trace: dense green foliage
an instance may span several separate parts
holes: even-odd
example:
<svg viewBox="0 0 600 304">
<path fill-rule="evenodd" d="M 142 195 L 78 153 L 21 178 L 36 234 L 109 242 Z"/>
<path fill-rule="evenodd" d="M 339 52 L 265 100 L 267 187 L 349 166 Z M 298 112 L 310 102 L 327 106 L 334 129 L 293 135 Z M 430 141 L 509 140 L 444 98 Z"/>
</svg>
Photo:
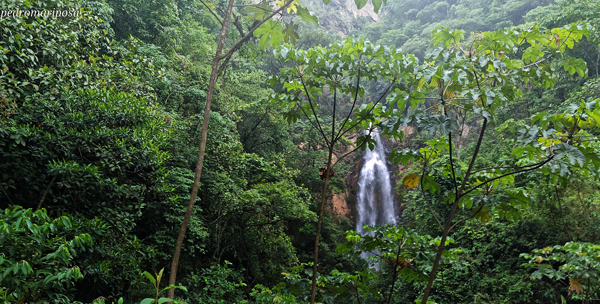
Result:
<svg viewBox="0 0 600 304">
<path fill-rule="evenodd" d="M 402 0 L 398 1 L 391 1 L 384 9 L 384 14 L 381 21 L 370 25 L 365 29 L 369 38 L 381 44 L 401 47 L 404 51 L 415 54 L 423 59 L 426 49 L 429 45 L 429 36 L 434 29 L 440 25 L 455 29 L 462 29 L 468 32 L 474 32 L 489 31 L 508 26 L 522 24 L 528 11 L 541 6 L 544 7 L 554 1 L 548 0 L 524 1 L 498 1 L 494 0 L 476 1 L 469 0 L 465 1 L 448 0 L 441 1 L 437 0 L 415 1 Z M 584 21 L 580 19 L 565 21 L 562 25 L 568 22 Z"/>
<path fill-rule="evenodd" d="M 598 298 L 600 223 L 599 189 L 600 77 L 600 5 L 594 0 L 424 1 L 372 1 L 382 21 L 369 23 L 366 16 L 344 21 L 351 14 L 340 1 L 292 2 L 279 17 L 267 21 L 219 63 L 199 194 L 183 246 L 177 285 L 166 286 L 177 235 L 192 187 L 211 68 L 226 2 L 197 0 L 116 1 L 110 0 L 4 0 L 0 10 L 69 10 L 76 16 L 13 16 L 0 18 L 0 298 L 3 303 L 164 303 L 167 290 L 176 288 L 179 303 L 307 303 L 311 296 L 312 263 L 320 208 L 324 201 L 318 260 L 317 303 L 413 303 L 422 299 L 429 279 L 433 283 L 429 300 L 438 303 L 587 303 Z M 390 159 L 398 164 L 396 196 L 403 210 L 402 226 L 366 227 L 370 234 L 353 232 L 353 199 L 359 152 L 376 143 L 364 131 L 376 126 L 393 141 L 389 141 Z M 283 1 L 271 1 L 272 5 L 237 2 L 225 46 L 230 47 Z M 322 197 L 324 169 L 329 151 L 336 171 Z M 341 199 L 351 205 L 346 215 L 334 212 Z M 342 17 L 323 20 L 333 13 Z M 369 2 L 356 0 L 358 8 Z"/>
<path fill-rule="evenodd" d="M 30 209 L 25 210 L 18 207 L 12 210 L 6 209 L 0 222 L 2 226 L 1 248 L 4 254 L 0 259 L 0 264 L 4 270 L 0 279 L 3 284 L 1 294 L 3 301 L 36 302 L 43 300 L 57 302 L 68 300 L 69 292 L 75 281 L 82 279 L 81 269 L 75 264 L 73 260 L 77 253 L 81 254 L 88 247 L 93 246 L 91 237 L 88 233 L 78 234 L 79 229 L 100 233 L 107 228 L 97 221 L 78 222 L 74 224 L 70 218 L 65 216 L 55 219 L 50 219 L 44 210 L 34 212 Z"/>
</svg>

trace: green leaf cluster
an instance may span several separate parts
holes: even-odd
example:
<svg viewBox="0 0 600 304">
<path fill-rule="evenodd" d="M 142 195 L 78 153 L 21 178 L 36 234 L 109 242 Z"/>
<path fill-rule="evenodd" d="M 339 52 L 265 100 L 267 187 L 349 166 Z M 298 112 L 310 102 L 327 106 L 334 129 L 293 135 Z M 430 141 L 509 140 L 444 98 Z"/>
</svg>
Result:
<svg viewBox="0 0 600 304">
<path fill-rule="evenodd" d="M 75 262 L 75 258 L 93 244 L 91 236 L 87 233 L 81 233 L 80 230 L 107 230 L 107 225 L 97 220 L 84 221 L 72 216 L 67 215 L 52 219 L 47 214 L 45 209 L 35 211 L 18 207 L 3 209 L 0 215 L 0 277 L 0 298 L 6 301 L 24 303 L 41 303 L 50 300 L 56 303 L 68 303 L 72 300 L 70 292 L 76 281 L 83 278 L 81 269 Z"/>
</svg>

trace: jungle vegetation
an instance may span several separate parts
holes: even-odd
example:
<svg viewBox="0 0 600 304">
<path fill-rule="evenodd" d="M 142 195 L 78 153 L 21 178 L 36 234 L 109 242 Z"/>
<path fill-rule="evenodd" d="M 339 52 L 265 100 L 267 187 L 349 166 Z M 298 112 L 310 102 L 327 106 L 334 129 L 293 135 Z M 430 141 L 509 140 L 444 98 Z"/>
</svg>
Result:
<svg viewBox="0 0 600 304">
<path fill-rule="evenodd" d="M 4 303 L 530 303 L 593 303 L 600 300 L 600 97 L 600 4 L 594 0 L 322 0 L 240 1 L 230 0 L 3 0 L 0 4 L 0 299 Z M 369 135 L 376 127 L 386 138 L 402 225 L 365 227 L 371 234 L 355 232 L 352 194 L 361 153 L 377 144 Z M 339 213 L 332 202 L 343 197 L 350 211 Z M 60 17 L 40 11 L 73 13 Z M 366 260 L 359 256 L 364 252 L 377 252 Z"/>
</svg>

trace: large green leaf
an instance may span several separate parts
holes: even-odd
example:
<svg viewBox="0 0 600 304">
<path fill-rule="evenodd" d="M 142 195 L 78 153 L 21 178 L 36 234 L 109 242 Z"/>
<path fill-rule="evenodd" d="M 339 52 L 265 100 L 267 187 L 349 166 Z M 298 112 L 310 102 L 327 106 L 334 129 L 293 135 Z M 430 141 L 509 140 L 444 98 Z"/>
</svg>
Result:
<svg viewBox="0 0 600 304">
<path fill-rule="evenodd" d="M 283 30 L 284 35 L 284 39 L 287 43 L 294 44 L 296 43 L 297 39 L 299 39 L 299 36 L 297 31 L 298 29 L 298 25 L 297 25 L 292 22 L 291 22 L 287 24 L 286 25 Z"/>
<path fill-rule="evenodd" d="M 259 44 L 261 48 L 267 48 L 270 44 L 274 47 L 280 46 L 283 41 L 285 37 L 283 30 L 283 26 L 279 22 L 272 20 L 268 20 L 256 29 L 253 33 L 255 37 L 260 37 Z"/>
<path fill-rule="evenodd" d="M 558 159 L 562 158 L 566 156 L 567 160 L 570 165 L 574 165 L 578 164 L 579 166 L 583 166 L 586 160 L 585 156 L 578 148 L 568 144 L 559 144 L 554 146 L 555 150 L 555 158 Z"/>
<path fill-rule="evenodd" d="M 372 3 L 374 7 L 374 12 L 377 13 L 378 13 L 382 5 L 382 3 L 385 4 L 387 4 L 387 0 L 373 0 Z"/>
<path fill-rule="evenodd" d="M 150 272 L 144 271 L 143 274 L 153 285 L 154 286 L 156 286 L 156 281 L 152 274 L 148 273 Z"/>
<path fill-rule="evenodd" d="M 490 221 L 493 217 L 493 216 L 490 210 L 487 206 L 484 206 L 480 208 L 482 209 L 477 209 L 473 212 L 478 212 L 474 214 L 474 217 L 479 220 L 483 223 Z"/>
<path fill-rule="evenodd" d="M 301 6 L 297 6 L 297 14 L 301 17 L 304 22 L 308 23 L 312 23 L 316 25 L 318 25 L 318 18 L 315 16 L 310 14 L 309 10 Z"/>
<path fill-rule="evenodd" d="M 356 5 L 358 9 L 362 9 L 368 2 L 368 0 L 354 0 Z"/>
<path fill-rule="evenodd" d="M 565 60 L 562 62 L 564 69 L 572 75 L 576 73 L 581 77 L 584 77 L 588 72 L 587 66 L 584 60 L 580 58 L 569 57 L 569 58 Z"/>
</svg>

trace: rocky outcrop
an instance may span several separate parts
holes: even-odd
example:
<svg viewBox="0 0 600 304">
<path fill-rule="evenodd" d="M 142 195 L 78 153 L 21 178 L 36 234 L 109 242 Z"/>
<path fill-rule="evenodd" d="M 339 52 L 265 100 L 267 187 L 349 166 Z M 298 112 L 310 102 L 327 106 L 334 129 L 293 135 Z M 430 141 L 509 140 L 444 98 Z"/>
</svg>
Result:
<svg viewBox="0 0 600 304">
<path fill-rule="evenodd" d="M 324 4 L 322 0 L 309 0 L 307 1 L 302 1 L 301 4 L 307 6 L 310 11 L 319 18 L 319 25 L 326 30 L 336 32 L 342 36 L 346 36 L 353 30 L 361 28 L 366 25 L 380 20 L 380 15 L 375 13 L 372 3 L 370 2 L 361 9 L 357 9 L 356 5 L 353 0 L 331 0 L 329 4 Z"/>
</svg>

